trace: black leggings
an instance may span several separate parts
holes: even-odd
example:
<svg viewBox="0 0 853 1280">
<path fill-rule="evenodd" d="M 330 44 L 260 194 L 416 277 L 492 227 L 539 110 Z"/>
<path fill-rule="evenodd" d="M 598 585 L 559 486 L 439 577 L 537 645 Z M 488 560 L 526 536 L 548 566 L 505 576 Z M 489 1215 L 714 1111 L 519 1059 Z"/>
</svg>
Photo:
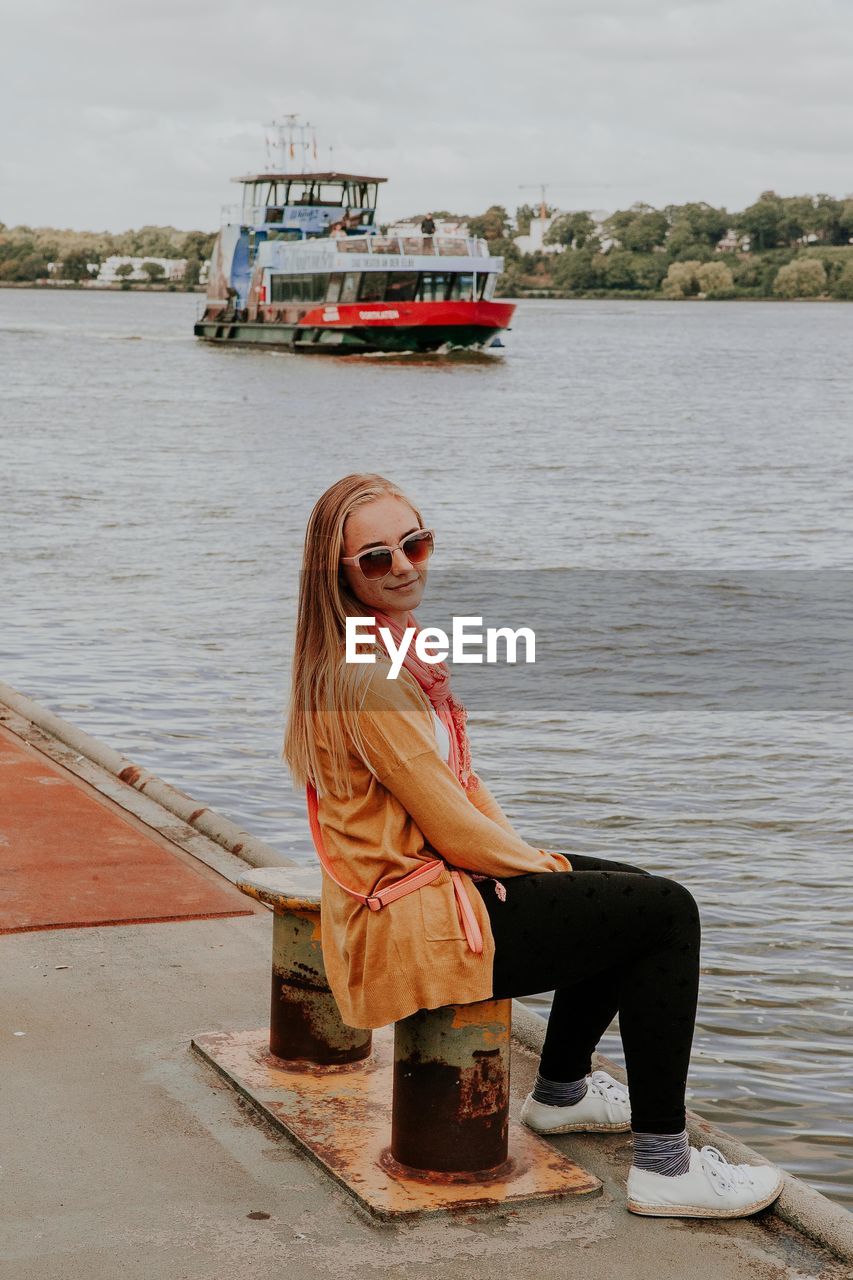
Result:
<svg viewBox="0 0 853 1280">
<path fill-rule="evenodd" d="M 592 1070 L 591 1053 L 618 1012 L 631 1100 L 631 1127 L 637 1132 L 678 1133 L 686 1127 L 685 1093 L 698 997 L 701 928 L 698 909 L 691 892 L 678 882 L 620 862 L 569 853 L 573 871 L 525 874 L 500 880 L 507 888 L 506 902 L 499 901 L 492 881 L 477 882 L 491 921 L 496 946 L 493 973 L 494 998 L 516 997 L 555 991 L 540 1064 L 541 1075 L 556 1082 L 580 1079 Z"/>
</svg>

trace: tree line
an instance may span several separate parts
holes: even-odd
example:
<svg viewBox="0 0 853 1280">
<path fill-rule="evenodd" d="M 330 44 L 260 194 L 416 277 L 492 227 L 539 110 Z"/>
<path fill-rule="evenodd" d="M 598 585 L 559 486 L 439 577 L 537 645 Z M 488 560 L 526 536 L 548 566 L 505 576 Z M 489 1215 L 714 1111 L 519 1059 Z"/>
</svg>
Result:
<svg viewBox="0 0 853 1280">
<path fill-rule="evenodd" d="M 503 206 L 492 206 L 482 215 L 468 219 L 472 234 L 483 236 L 506 261 L 500 290 L 511 297 L 539 291 L 591 296 L 626 293 L 636 296 L 690 297 L 832 297 L 853 300 L 853 197 L 840 199 L 826 194 L 785 197 L 767 190 L 745 209 L 734 213 L 701 201 L 656 208 L 643 202 L 613 213 L 600 224 L 586 211 L 558 213 L 545 236 L 545 245 L 563 250 L 559 253 L 522 253 L 512 235 L 526 233 L 537 212 L 528 205 L 519 206 L 513 220 Z"/>
<path fill-rule="evenodd" d="M 77 231 L 52 228 L 7 227 L 0 221 L 0 280 L 26 282 L 47 278 L 49 263 L 57 264 L 56 276 L 77 282 L 91 277 L 90 264 L 99 265 L 110 256 L 187 259 L 187 267 L 183 282 L 187 286 L 197 283 L 202 265 L 211 253 L 215 233 L 196 230 L 187 232 L 171 227 L 148 226 L 120 233 Z M 145 264 L 144 269 L 152 281 L 161 277 L 164 270 L 154 262 Z"/>
<path fill-rule="evenodd" d="M 504 206 L 494 205 L 474 217 L 437 210 L 434 217 L 467 221 L 471 234 L 489 240 L 493 253 L 505 257 L 505 271 L 498 288 L 508 297 L 534 293 L 589 296 L 620 294 L 672 297 L 831 297 L 853 299 L 853 198 L 838 198 L 825 194 L 784 197 L 766 190 L 748 207 L 736 213 L 700 201 L 658 208 L 641 202 L 613 213 L 601 224 L 587 211 L 557 213 L 545 236 L 546 247 L 563 251 L 522 253 L 513 236 L 526 233 L 538 211 L 528 204 L 520 205 L 512 218 Z M 186 285 L 195 284 L 212 247 L 216 233 L 150 226 L 117 234 L 19 226 L 10 228 L 0 222 L 0 281 L 34 281 L 48 276 L 48 263 L 60 264 L 56 275 L 69 280 L 86 280 L 90 267 L 113 255 L 146 258 L 187 258 Z M 156 263 L 145 264 L 151 281 L 162 275 Z"/>
</svg>

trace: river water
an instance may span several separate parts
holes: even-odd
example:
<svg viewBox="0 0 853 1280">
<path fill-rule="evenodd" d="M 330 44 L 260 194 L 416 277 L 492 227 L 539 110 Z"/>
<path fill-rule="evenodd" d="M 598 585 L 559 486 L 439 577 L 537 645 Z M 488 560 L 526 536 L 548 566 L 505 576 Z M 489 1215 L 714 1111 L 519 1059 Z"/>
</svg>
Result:
<svg viewBox="0 0 853 1280">
<path fill-rule="evenodd" d="M 312 858 L 305 820 L 279 759 L 301 538 L 313 500 L 346 471 L 377 470 L 404 485 L 438 533 L 434 570 L 477 590 L 548 612 L 560 676 L 528 699 L 520 682 L 468 687 L 473 758 L 524 837 L 536 845 L 626 860 L 687 883 L 701 907 L 703 967 L 687 1103 L 838 1201 L 853 1208 L 853 786 L 851 782 L 851 679 L 844 669 L 853 531 L 853 306 L 817 304 L 523 302 L 501 359 L 328 358 L 209 349 L 190 336 L 199 299 L 191 295 L 0 290 L 0 548 L 3 554 L 0 677 L 301 861 Z M 688 620 L 677 679 L 652 645 L 626 650 L 624 637 L 646 636 L 684 588 L 704 621 Z M 602 1052 L 624 1063 L 616 1022 L 601 1041 Z M 714 622 L 727 615 L 736 623 L 717 644 Z"/>
</svg>

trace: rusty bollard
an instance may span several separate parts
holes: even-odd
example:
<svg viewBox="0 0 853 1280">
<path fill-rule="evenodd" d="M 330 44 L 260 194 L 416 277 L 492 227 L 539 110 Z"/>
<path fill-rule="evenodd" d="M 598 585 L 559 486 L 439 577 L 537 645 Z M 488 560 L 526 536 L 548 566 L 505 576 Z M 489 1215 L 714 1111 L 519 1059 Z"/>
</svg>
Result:
<svg viewBox="0 0 853 1280">
<path fill-rule="evenodd" d="M 359 1061 L 370 1055 L 372 1039 L 370 1030 L 349 1028 L 342 1020 L 327 980 L 320 941 L 320 908 L 321 874 L 319 868 L 263 868 L 240 877 L 238 887 L 247 894 L 271 906 L 274 910 L 270 1031 L 270 1052 L 282 1060 L 325 1065 L 333 1065 Z"/>
<path fill-rule="evenodd" d="M 511 1001 L 507 998 L 421 1011 L 395 1024 L 391 1156 L 399 1164 L 415 1170 L 458 1176 L 498 1172 L 507 1163 L 511 1012 Z"/>
</svg>

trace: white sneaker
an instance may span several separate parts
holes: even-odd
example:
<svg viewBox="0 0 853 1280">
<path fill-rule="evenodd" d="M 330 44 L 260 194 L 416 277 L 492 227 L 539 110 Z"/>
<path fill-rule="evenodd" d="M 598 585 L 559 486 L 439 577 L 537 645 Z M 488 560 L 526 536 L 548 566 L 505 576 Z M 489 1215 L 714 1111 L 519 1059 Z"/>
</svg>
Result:
<svg viewBox="0 0 853 1280">
<path fill-rule="evenodd" d="M 704 1217 L 733 1218 L 747 1216 L 767 1206 L 778 1197 L 784 1187 L 784 1174 L 773 1166 L 731 1165 L 717 1148 L 706 1145 L 699 1150 L 690 1146 L 690 1168 L 686 1174 L 670 1177 L 631 1166 L 627 1178 L 627 1208 L 634 1213 L 651 1216 Z"/>
<path fill-rule="evenodd" d="M 626 1131 L 630 1129 L 630 1103 L 628 1089 L 603 1070 L 597 1070 L 587 1077 L 588 1086 L 586 1095 L 579 1102 L 565 1106 L 554 1106 L 541 1103 L 529 1094 L 522 1105 L 520 1116 L 522 1122 L 539 1134 L 556 1134 L 576 1132 Z"/>
</svg>

